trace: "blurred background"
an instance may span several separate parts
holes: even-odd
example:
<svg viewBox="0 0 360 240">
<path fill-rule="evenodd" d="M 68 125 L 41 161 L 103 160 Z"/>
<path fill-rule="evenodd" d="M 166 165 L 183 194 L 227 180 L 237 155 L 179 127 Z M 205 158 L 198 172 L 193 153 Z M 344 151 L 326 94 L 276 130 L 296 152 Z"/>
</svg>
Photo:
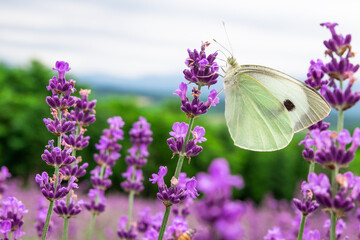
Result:
<svg viewBox="0 0 360 240">
<path fill-rule="evenodd" d="M 76 89 L 89 88 L 93 91 L 89 99 L 97 99 L 96 114 L 97 121 L 89 127 L 87 135 L 91 136 L 90 145 L 81 152 L 84 161 L 90 162 L 89 170 L 95 166 L 92 156 L 95 152 L 94 144 L 98 141 L 103 128 L 107 128 L 106 119 L 115 115 L 121 116 L 126 123 L 125 128 L 126 134 L 140 115 L 146 117 L 151 124 L 154 141 L 150 146 L 149 162 L 144 169 L 145 189 L 141 196 L 154 198 L 157 189 L 146 180 L 162 165 L 167 165 L 171 173 L 175 168 L 177 159 L 171 159 L 172 154 L 166 143 L 172 124 L 178 121 L 188 121 L 181 111 L 179 98 L 172 93 L 184 79 L 182 73 L 188 49 L 200 48 L 201 40 L 213 42 L 207 52 L 211 53 L 220 49 L 227 55 L 220 53 L 219 58 L 225 60 L 229 53 L 211 40 L 216 39 L 232 52 L 240 64 L 255 64 L 268 66 L 287 73 L 300 80 L 305 80 L 310 60 L 325 59 L 323 41 L 330 38 L 330 32 L 319 24 L 323 22 L 338 22 L 337 33 L 352 34 L 353 52 L 358 53 L 360 48 L 360 29 L 357 25 L 360 19 L 358 12 L 360 4 L 357 0 L 344 3 L 323 1 L 217 1 L 125 1 L 110 0 L 96 1 L 83 0 L 75 1 L 21 1 L 0 1 L 0 165 L 7 165 L 13 176 L 24 179 L 24 187 L 33 180 L 36 173 L 45 170 L 50 170 L 40 157 L 48 140 L 54 137 L 46 130 L 42 119 L 51 116 L 45 98 L 49 93 L 46 89 L 49 79 L 57 73 L 51 70 L 57 60 L 68 61 L 72 69 L 68 77 L 77 81 Z M 224 96 L 221 96 L 221 103 L 204 116 L 196 119 L 195 123 L 205 127 L 208 141 L 202 144 L 204 151 L 189 164 L 185 163 L 183 169 L 190 176 L 207 169 L 212 159 L 222 157 L 229 161 L 233 172 L 244 176 L 245 188 L 235 193 L 235 198 L 248 199 L 260 202 L 268 192 L 280 199 L 291 199 L 300 181 L 307 177 L 308 167 L 301 154 L 303 148 L 297 144 L 305 137 L 305 132 L 296 134 L 291 144 L 283 150 L 269 153 L 259 153 L 242 150 L 233 145 L 224 122 Z M 112 191 L 120 191 L 121 173 L 125 171 L 124 158 L 130 145 L 129 137 L 125 135 L 121 159 L 117 163 L 114 170 Z M 359 125 L 359 104 L 345 113 L 345 127 L 350 130 Z M 355 159 L 351 164 L 350 169 L 359 174 L 360 159 Z M 327 120 L 336 124 L 335 109 Z M 226 22 L 229 44 L 221 21 Z M 222 84 L 220 80 L 216 87 L 221 90 Z M 353 63 L 359 63 L 359 57 L 355 57 Z M 82 181 L 89 181 L 88 175 Z M 355 90 L 360 87 L 355 82 Z"/>
</svg>

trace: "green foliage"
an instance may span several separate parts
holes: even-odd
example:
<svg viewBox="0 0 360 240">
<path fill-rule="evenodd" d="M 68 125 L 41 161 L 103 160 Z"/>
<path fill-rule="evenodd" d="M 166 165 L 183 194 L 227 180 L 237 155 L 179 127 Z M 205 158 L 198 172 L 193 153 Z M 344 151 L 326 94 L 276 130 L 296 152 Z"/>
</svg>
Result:
<svg viewBox="0 0 360 240">
<path fill-rule="evenodd" d="M 7 165 L 14 176 L 32 180 L 35 174 L 45 170 L 51 173 L 52 169 L 43 162 L 40 157 L 48 140 L 55 138 L 47 131 L 42 119 L 51 117 L 45 98 L 49 93 L 46 89 L 49 80 L 55 73 L 34 60 L 29 67 L 23 68 L 13 68 L 0 63 L 0 165 Z M 230 162 L 232 172 L 243 176 L 245 183 L 245 189 L 235 192 L 236 197 L 243 198 L 252 198 L 259 203 L 266 193 L 272 192 L 276 198 L 283 198 L 292 199 L 297 182 L 306 178 L 308 167 L 301 155 L 302 148 L 297 145 L 304 138 L 304 134 L 296 134 L 291 144 L 283 150 L 269 153 L 261 153 L 242 150 L 233 145 L 224 122 L 223 114 L 216 113 L 213 108 L 208 114 L 195 119 L 195 124 L 205 127 L 207 141 L 202 144 L 204 150 L 198 157 L 194 157 L 189 164 L 185 160 L 183 169 L 190 177 L 201 171 L 206 171 L 211 161 L 215 158 L 224 157 Z M 188 121 L 180 109 L 180 104 L 177 98 L 161 102 L 155 102 L 150 98 L 135 96 L 123 96 L 118 95 L 104 96 L 97 95 L 97 89 L 93 89 L 89 99 L 97 98 L 96 115 L 97 121 L 89 127 L 86 134 L 91 137 L 89 147 L 78 153 L 83 157 L 83 161 L 89 162 L 89 170 L 95 167 L 92 156 L 96 151 L 94 144 L 98 141 L 103 129 L 108 127 L 106 119 L 116 115 L 121 116 L 126 124 L 124 128 L 126 138 L 123 142 L 122 156 L 113 169 L 113 190 L 120 191 L 121 173 L 125 171 L 124 159 L 130 146 L 128 133 L 133 122 L 137 121 L 139 116 L 146 117 L 151 124 L 154 141 L 149 148 L 150 156 L 148 164 L 144 167 L 145 189 L 141 196 L 154 197 L 158 186 L 150 184 L 148 180 L 151 174 L 158 171 L 159 166 L 165 165 L 169 168 L 168 181 L 176 168 L 177 157 L 172 158 L 172 153 L 167 146 L 166 142 L 173 123 L 179 121 Z M 351 165 L 352 170 L 360 168 L 358 158 Z M 79 91 L 82 87 L 77 79 L 76 87 Z M 89 181 L 88 175 L 82 179 Z"/>
</svg>

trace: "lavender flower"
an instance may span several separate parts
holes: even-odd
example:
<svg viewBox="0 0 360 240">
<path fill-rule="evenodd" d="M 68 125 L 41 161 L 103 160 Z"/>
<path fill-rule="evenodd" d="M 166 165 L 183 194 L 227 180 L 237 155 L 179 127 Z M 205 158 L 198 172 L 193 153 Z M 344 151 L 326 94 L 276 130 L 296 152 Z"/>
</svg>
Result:
<svg viewBox="0 0 360 240">
<path fill-rule="evenodd" d="M 340 34 L 336 34 L 335 27 L 339 24 L 335 23 L 324 23 L 320 26 L 325 26 L 330 30 L 332 37 L 330 40 L 323 42 L 327 49 L 325 53 L 331 57 L 331 62 L 324 64 L 319 64 L 317 69 L 321 68 L 322 72 L 330 77 L 329 86 L 322 85 L 321 89 L 321 93 L 330 104 L 334 108 L 339 111 L 343 111 L 348 109 L 355 105 L 360 99 L 360 91 L 353 92 L 352 87 L 356 79 L 352 76 L 359 70 L 359 65 L 354 65 L 349 61 L 354 55 L 351 45 L 351 35 L 349 34 L 344 37 Z M 350 80 L 348 85 L 344 91 L 343 89 L 343 82 L 348 79 Z M 340 89 L 336 84 L 334 80 L 338 80 L 340 83 Z M 318 70 L 318 76 L 322 75 Z M 332 91 L 329 87 L 333 87 Z"/>
<path fill-rule="evenodd" d="M 67 116 L 70 120 L 75 121 L 77 125 L 79 125 L 81 128 L 86 127 L 94 122 L 95 122 L 95 111 L 94 109 L 97 101 L 95 100 L 89 101 L 88 99 L 88 95 L 92 92 L 89 90 L 85 90 L 81 89 L 80 92 L 81 98 L 77 98 L 76 101 L 75 109 L 70 112 Z"/>
<path fill-rule="evenodd" d="M 49 165 L 53 166 L 53 167 L 57 166 L 61 168 L 61 167 L 70 165 L 71 164 L 76 161 L 75 157 L 71 156 L 72 150 L 73 149 L 67 149 L 61 150 L 61 148 L 55 147 L 53 145 L 54 140 L 50 140 L 48 145 L 46 147 L 50 150 L 45 150 L 43 154 L 41 156 L 44 161 Z"/>
<path fill-rule="evenodd" d="M 93 214 L 97 215 L 105 211 L 106 201 L 104 194 L 104 190 L 98 189 L 90 189 L 88 195 L 90 199 L 90 203 L 86 203 L 84 204 L 85 208 Z"/>
<path fill-rule="evenodd" d="M 99 150 L 99 154 L 94 154 L 94 160 L 101 166 L 97 166 L 94 170 L 91 171 L 91 181 L 94 188 L 90 190 L 88 195 L 90 199 L 90 203 L 85 203 L 84 205 L 87 210 L 91 211 L 93 215 L 97 215 L 105 210 L 105 200 L 104 191 L 111 186 L 112 182 L 109 178 L 112 174 L 111 167 L 115 165 L 116 160 L 120 157 L 120 151 L 122 146 L 117 142 L 123 139 L 123 131 L 121 128 L 125 125 L 121 117 L 112 117 L 107 120 L 110 126 L 109 129 L 103 130 L 103 134 L 100 139 L 98 144 L 95 144 L 95 148 Z"/>
<path fill-rule="evenodd" d="M 150 155 L 147 149 L 149 144 L 152 142 L 152 133 L 150 129 L 150 125 L 145 118 L 139 117 L 138 121 L 134 123 L 129 133 L 132 146 L 128 151 L 130 155 L 126 157 L 125 161 L 129 166 L 126 172 L 121 175 L 125 178 L 125 181 L 121 183 L 121 186 L 125 191 L 130 192 L 132 191 L 137 194 L 144 189 L 143 184 L 143 177 L 141 168 L 147 163 L 147 157 Z"/>
<path fill-rule="evenodd" d="M 133 232 L 133 227 L 130 228 L 130 230 L 126 230 L 127 218 L 126 216 L 122 216 L 120 219 L 120 221 L 118 223 L 118 231 L 117 231 L 119 238 L 125 240 L 129 240 L 136 239 L 137 235 Z"/>
<path fill-rule="evenodd" d="M 121 187 L 126 191 L 128 192 L 133 191 L 136 193 L 137 193 L 141 192 L 144 188 L 142 183 L 143 181 L 143 177 L 142 170 L 140 169 L 134 171 L 134 166 L 129 166 L 126 172 L 121 175 L 125 178 L 127 179 L 125 181 L 121 183 Z M 134 178 L 132 177 L 134 174 Z"/>
<path fill-rule="evenodd" d="M 185 234 L 187 234 L 187 232 L 189 229 L 188 223 L 187 222 L 185 218 L 181 216 L 178 216 L 174 217 L 172 224 L 168 227 L 166 232 L 165 234 L 165 238 L 169 240 L 174 240 L 178 239 Z"/>
<path fill-rule="evenodd" d="M 175 155 L 179 155 L 182 153 L 184 145 L 186 134 L 188 130 L 188 124 L 181 122 L 183 123 L 175 122 L 172 128 L 174 130 L 169 133 L 172 137 L 167 139 L 167 144 L 168 142 L 169 147 L 173 152 L 173 156 Z M 201 127 L 197 126 L 193 129 L 192 134 L 193 138 L 189 140 L 185 147 L 185 149 L 184 156 L 190 159 L 191 157 L 196 156 L 204 149 L 196 144 L 206 141 L 206 138 L 202 137 L 205 135 L 205 129 Z"/>
<path fill-rule="evenodd" d="M 163 202 L 166 207 L 172 206 L 173 204 L 177 204 L 183 201 L 188 197 L 195 198 L 199 195 L 197 192 L 196 185 L 197 183 L 195 177 L 186 180 L 185 186 L 180 186 L 179 180 L 174 177 L 171 181 L 171 187 L 168 188 L 164 181 L 164 177 L 167 172 L 167 167 L 160 166 L 158 174 L 152 174 L 152 178 L 149 179 L 153 184 L 158 183 L 159 193 L 157 193 L 157 198 Z"/>
<path fill-rule="evenodd" d="M 314 88 L 317 90 L 321 89 L 323 85 L 327 85 L 328 83 L 328 81 L 323 79 L 325 75 L 325 74 L 322 70 L 323 65 L 324 67 L 323 61 L 319 59 L 318 58 L 316 62 L 312 60 L 311 60 L 309 69 L 307 75 L 308 79 L 304 81 L 306 82 L 305 83 Z"/>
<path fill-rule="evenodd" d="M 6 166 L 2 166 L 0 172 L 0 196 L 2 195 L 7 188 L 6 181 L 7 179 L 11 177 L 11 175 Z"/>
<path fill-rule="evenodd" d="M 355 79 L 352 79 L 349 83 L 345 91 L 343 91 L 335 85 L 333 90 L 328 89 L 330 88 L 324 87 L 321 89 L 321 93 L 331 106 L 337 110 L 343 110 L 343 111 L 348 109 L 355 105 L 360 99 L 360 91 L 353 92 L 352 87 L 354 83 Z"/>
<path fill-rule="evenodd" d="M 199 97 L 201 93 L 201 91 L 195 87 L 193 88 L 192 93 L 193 99 L 191 102 L 187 96 L 187 84 L 183 82 L 182 82 L 179 87 L 174 93 L 174 94 L 179 96 L 181 100 L 182 104 L 181 109 L 188 117 L 189 118 L 195 118 L 201 115 L 206 113 L 211 106 L 215 106 L 219 103 L 219 99 L 217 96 L 218 92 L 214 89 L 211 90 L 207 100 L 208 101 L 204 102 L 200 101 Z"/>
<path fill-rule="evenodd" d="M 77 215 L 81 212 L 81 206 L 83 205 L 83 201 L 81 200 L 76 202 L 74 198 L 70 198 L 69 203 L 69 204 L 64 200 L 59 200 L 55 202 L 54 212 L 58 214 L 58 216 L 62 217 L 63 218 L 70 218 Z"/>
<path fill-rule="evenodd" d="M 264 238 L 264 240 L 285 240 L 279 227 L 273 227 L 273 228 L 269 230 L 267 234 Z"/>
<path fill-rule="evenodd" d="M 312 201 L 313 194 L 310 188 L 308 188 L 308 185 L 306 181 L 303 181 L 301 188 L 302 193 L 303 195 L 302 200 L 297 199 L 295 198 L 294 197 L 293 202 L 296 208 L 305 216 L 315 211 L 319 206 L 319 205 L 316 201 Z"/>
<path fill-rule="evenodd" d="M 185 79 L 191 82 L 196 84 L 200 87 L 203 86 L 207 86 L 209 87 L 217 83 L 217 79 L 220 74 L 217 73 L 219 69 L 218 65 L 215 61 L 217 54 L 216 52 L 207 56 L 206 57 L 205 48 L 210 44 L 206 42 L 202 44 L 200 53 L 195 49 L 192 51 L 188 49 L 189 58 L 186 59 L 185 63 L 188 68 L 183 71 Z"/>
<path fill-rule="evenodd" d="M 328 178 L 325 174 L 321 174 L 317 175 L 314 173 L 309 174 L 308 179 L 308 187 L 312 190 L 317 201 L 326 208 L 327 211 L 331 211 L 339 217 L 343 217 L 345 212 L 349 211 L 355 207 L 355 202 L 359 198 L 360 192 L 360 177 L 355 177 L 351 172 L 347 172 L 343 174 L 338 174 L 336 180 L 340 184 L 340 188 L 338 192 L 333 196 L 330 183 Z"/>
<path fill-rule="evenodd" d="M 341 236 L 343 235 L 344 231 L 346 228 L 346 223 L 341 219 L 340 218 L 337 222 L 335 232 L 336 230 L 336 240 L 340 240 Z M 323 226 L 327 231 L 326 235 L 327 235 L 328 239 L 330 235 L 330 228 L 331 222 L 330 224 L 330 219 L 326 220 Z M 345 237 L 343 240 L 347 240 L 348 238 Z"/>
<path fill-rule="evenodd" d="M 306 152 L 302 154 L 306 158 L 311 158 L 314 156 L 316 162 L 328 168 L 332 169 L 339 168 L 343 168 L 347 166 L 354 158 L 355 152 L 360 145 L 360 129 L 356 128 L 354 131 L 352 138 L 350 134 L 345 128 L 338 134 L 329 130 L 321 131 L 318 129 L 311 130 L 310 135 L 305 138 L 305 140 L 300 143 L 305 145 Z M 313 145 L 316 149 L 315 155 L 310 149 Z M 351 143 L 353 144 L 348 148 L 345 147 Z"/>
<path fill-rule="evenodd" d="M 3 235 L 4 235 L 4 239 L 8 239 L 8 235 L 11 231 L 13 233 L 14 239 L 18 239 L 25 234 L 25 233 L 21 231 L 21 228 L 24 222 L 22 221 L 24 214 L 28 213 L 28 210 L 27 210 L 22 202 L 17 200 L 15 197 L 9 197 L 2 201 L 0 209 L 0 221 L 1 219 L 0 230 Z"/>
<path fill-rule="evenodd" d="M 56 200 L 60 199 L 64 197 L 74 188 L 78 188 L 78 184 L 74 183 L 76 179 L 75 177 L 71 177 L 69 181 L 68 187 L 62 187 L 61 184 L 62 179 L 60 178 L 55 187 L 56 180 L 55 182 L 56 176 L 55 176 L 51 179 L 46 172 L 43 172 L 41 176 L 37 173 L 35 180 L 39 185 L 42 193 L 48 200 L 52 202 Z"/>
<path fill-rule="evenodd" d="M 244 213 L 244 205 L 239 201 L 235 201 L 231 200 L 231 191 L 233 187 L 239 188 L 243 187 L 243 182 L 241 177 L 231 175 L 229 165 L 225 159 L 215 159 L 211 164 L 208 171 L 210 173 L 200 173 L 197 175 L 199 187 L 199 190 L 205 194 L 204 198 L 196 204 L 196 208 L 198 215 L 201 220 L 209 225 L 213 232 L 217 234 L 218 239 L 227 239 L 225 240 L 238 239 L 243 233 L 243 229 L 239 225 L 239 221 Z M 205 234 L 204 239 L 212 239 L 210 234 L 207 238 Z"/>
</svg>

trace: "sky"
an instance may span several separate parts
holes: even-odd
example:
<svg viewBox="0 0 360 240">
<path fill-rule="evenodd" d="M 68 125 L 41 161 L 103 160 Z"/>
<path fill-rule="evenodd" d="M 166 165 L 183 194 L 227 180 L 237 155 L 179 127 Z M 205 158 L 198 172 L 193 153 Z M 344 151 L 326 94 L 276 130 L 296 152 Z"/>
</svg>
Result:
<svg viewBox="0 0 360 240">
<path fill-rule="evenodd" d="M 27 65 L 30 59 L 37 59 L 50 68 L 58 60 L 69 61 L 73 75 L 96 84 L 121 85 L 155 88 L 162 86 L 176 88 L 181 80 L 188 49 L 200 48 L 201 41 L 210 41 L 214 38 L 231 51 L 240 64 L 254 64 L 263 65 L 280 70 L 301 80 L 305 80 L 310 60 L 320 58 L 325 60 L 323 40 L 330 38 L 330 32 L 318 24 L 325 22 L 339 22 L 338 32 L 345 34 L 351 33 L 353 49 L 356 53 L 360 51 L 359 1 L 271 1 L 267 0 L 239 1 L 224 0 L 220 1 L 188 0 L 177 1 L 161 0 L 142 1 L 104 0 L 99 1 L 85 0 L 72 1 L 68 0 L 57 1 L 19 0 L 8 1 L 0 0 L 0 60 L 12 65 Z M 230 56 L 219 45 L 212 43 L 207 51 L 212 52 L 220 49 Z M 227 39 L 222 22 L 226 23 L 230 44 Z M 221 59 L 226 59 L 226 55 L 220 54 Z M 359 62 L 358 56 L 353 62 Z"/>
</svg>

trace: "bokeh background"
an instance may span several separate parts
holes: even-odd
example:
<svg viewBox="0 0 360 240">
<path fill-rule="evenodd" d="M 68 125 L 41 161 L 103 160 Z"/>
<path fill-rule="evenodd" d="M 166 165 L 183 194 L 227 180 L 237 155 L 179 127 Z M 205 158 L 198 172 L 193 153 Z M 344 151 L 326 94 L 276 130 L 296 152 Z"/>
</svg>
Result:
<svg viewBox="0 0 360 240">
<path fill-rule="evenodd" d="M 149 161 L 143 171 L 146 180 L 162 165 L 167 165 L 172 172 L 176 165 L 176 159 L 171 159 L 171 153 L 166 143 L 172 124 L 177 121 L 186 121 L 186 117 L 180 110 L 180 100 L 172 94 L 183 79 L 182 72 L 188 49 L 200 48 L 201 41 L 210 41 L 214 38 L 232 52 L 241 64 L 255 64 L 268 66 L 285 72 L 301 80 L 305 80 L 310 60 L 325 59 L 323 40 L 330 38 L 329 32 L 318 24 L 325 22 L 339 22 L 337 31 L 346 34 L 351 33 L 353 37 L 352 45 L 356 54 L 360 48 L 359 8 L 359 1 L 336 2 L 332 1 L 202 1 L 120 1 L 114 0 L 88 1 L 28 1 L 15 1 L 0 1 L 0 165 L 7 165 L 13 176 L 23 180 L 25 188 L 34 178 L 35 174 L 43 170 L 50 170 L 40 157 L 48 140 L 53 137 L 46 129 L 42 119 L 50 116 L 49 108 L 45 102 L 47 81 L 56 73 L 51 70 L 57 60 L 68 61 L 72 69 L 69 75 L 77 81 L 77 89 L 88 88 L 92 89 L 91 99 L 97 99 L 96 114 L 97 121 L 89 127 L 90 146 L 81 152 L 83 160 L 89 162 L 91 170 L 95 165 L 92 156 L 95 151 L 94 145 L 98 140 L 109 116 L 120 115 L 124 120 L 126 134 L 140 115 L 146 117 L 152 126 L 154 141 L 151 145 Z M 233 172 L 244 176 L 245 188 L 234 193 L 234 198 L 251 199 L 258 203 L 270 192 L 278 199 L 292 199 L 300 181 L 306 177 L 308 167 L 301 155 L 302 147 L 297 145 L 305 137 L 305 132 L 296 134 L 291 144 L 283 150 L 269 153 L 259 153 L 242 150 L 233 145 L 224 122 L 224 96 L 220 96 L 222 104 L 210 110 L 209 114 L 196 119 L 196 124 L 206 127 L 207 142 L 203 143 L 204 151 L 189 164 L 184 164 L 183 170 L 190 176 L 207 169 L 212 159 L 222 157 L 229 161 Z M 359 125 L 359 105 L 346 112 L 344 126 L 350 130 Z M 126 170 L 123 158 L 117 162 L 114 170 L 112 191 L 120 192 L 121 173 Z M 145 181 L 145 190 L 141 195 L 146 198 L 155 198 L 156 187 Z M 218 55 L 224 60 L 230 54 L 213 42 L 208 51 L 224 51 Z M 349 167 L 359 175 L 360 159 L 355 159 Z M 122 157 L 130 145 L 127 136 L 123 142 Z M 221 21 L 226 22 L 229 44 Z M 328 120 L 335 123 L 334 111 Z M 221 80 L 215 87 L 221 89 Z M 358 63 L 360 58 L 356 57 L 353 62 Z M 355 82 L 355 90 L 360 87 Z M 89 181 L 88 175 L 83 181 Z"/>
</svg>

